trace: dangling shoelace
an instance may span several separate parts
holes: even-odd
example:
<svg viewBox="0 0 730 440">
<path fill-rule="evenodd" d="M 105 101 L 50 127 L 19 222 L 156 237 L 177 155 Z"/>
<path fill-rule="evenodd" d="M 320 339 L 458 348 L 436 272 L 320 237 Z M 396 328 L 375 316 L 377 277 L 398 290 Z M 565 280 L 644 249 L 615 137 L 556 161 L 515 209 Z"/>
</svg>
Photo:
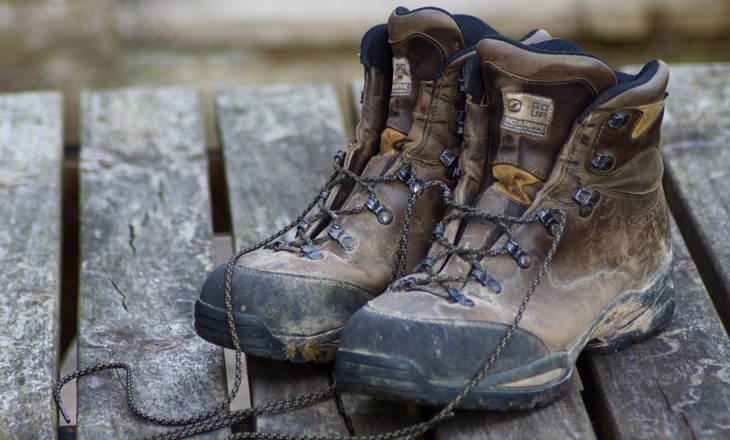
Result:
<svg viewBox="0 0 730 440">
<path fill-rule="evenodd" d="M 146 422 L 162 426 L 181 426 L 175 430 L 145 438 L 145 440 L 174 440 L 239 424 L 256 415 L 277 413 L 311 405 L 331 396 L 336 392 L 336 385 L 314 392 L 256 407 L 224 414 L 239 391 L 242 380 L 242 352 L 235 329 L 232 307 L 232 272 L 235 262 L 243 255 L 269 245 L 276 250 L 284 250 L 306 252 L 302 247 L 313 246 L 316 242 L 306 232 L 307 227 L 320 218 L 327 217 L 337 226 L 342 216 L 356 214 L 369 210 L 380 216 L 383 211 L 373 204 L 335 210 L 325 205 L 329 194 L 336 186 L 352 182 L 366 189 L 371 200 L 377 201 L 375 187 L 380 184 L 399 181 L 410 187 L 403 227 L 400 236 L 391 280 L 403 276 L 405 272 L 410 221 L 415 203 L 420 195 L 432 187 L 439 186 L 448 189 L 442 182 L 432 181 L 424 183 L 417 179 L 414 165 L 410 163 L 389 176 L 362 177 L 343 167 L 345 153 L 341 150 L 335 157 L 333 165 L 334 172 L 317 196 L 298 217 L 282 229 L 261 242 L 238 251 L 229 258 L 224 278 L 224 300 L 227 324 L 235 355 L 235 380 L 227 399 L 211 410 L 191 417 L 169 418 L 148 414 L 140 408 L 135 397 L 133 368 L 125 362 L 102 363 L 78 370 L 62 378 L 54 388 L 53 398 L 65 420 L 71 422 L 61 398 L 61 389 L 74 379 L 107 370 L 124 370 L 126 374 L 124 385 L 127 406 L 136 416 Z M 285 436 L 267 433 L 239 433 L 230 438 L 315 439 L 323 440 L 338 438 L 319 436 Z M 304 227 L 300 227 L 293 242 L 281 242 L 272 246 L 282 236 L 302 224 L 316 206 L 320 211 L 306 222 Z M 380 440 L 415 435 L 413 429 L 404 429 L 382 436 L 359 437 L 365 439 Z M 344 440 L 352 437 L 339 437 Z"/>
<path fill-rule="evenodd" d="M 338 154 L 335 159 L 335 171 L 324 188 L 329 189 L 350 179 L 338 176 L 343 175 L 369 188 L 373 196 L 372 185 L 401 179 L 410 189 L 405 221 L 400 238 L 393 278 L 402 277 L 405 270 L 405 247 L 408 237 L 408 226 L 416 200 L 427 189 L 437 187 L 442 189 L 444 205 L 455 210 L 436 225 L 434 237 L 445 249 L 431 257 L 436 261 L 450 255 L 462 255 L 478 265 L 477 257 L 483 258 L 508 253 L 515 257 L 515 253 L 508 250 L 467 249 L 451 243 L 443 236 L 443 230 L 448 222 L 466 218 L 481 218 L 498 225 L 513 243 L 509 224 L 523 224 L 541 221 L 554 237 L 550 248 L 531 285 L 526 292 L 513 321 L 506 330 L 498 345 L 481 368 L 454 398 L 429 420 L 396 430 L 380 434 L 364 436 L 343 436 L 297 435 L 261 432 L 242 432 L 231 435 L 230 439 L 311 440 L 375 440 L 410 439 L 422 434 L 454 415 L 454 410 L 487 374 L 508 343 L 521 320 L 525 309 L 548 267 L 556 251 L 564 230 L 566 217 L 562 211 L 542 212 L 533 218 L 507 216 L 484 213 L 472 207 L 453 201 L 449 187 L 438 181 L 421 182 L 416 179 L 414 166 L 410 167 L 408 178 L 390 176 L 374 178 L 363 178 L 341 167 L 344 155 Z M 61 400 L 60 391 L 66 383 L 83 376 L 108 369 L 121 369 L 126 371 L 125 391 L 128 406 L 137 417 L 149 423 L 165 426 L 181 426 L 176 429 L 146 438 L 145 440 L 175 440 L 240 424 L 253 416 L 264 414 L 272 414 L 312 405 L 333 395 L 337 388 L 336 384 L 320 390 L 265 405 L 223 414 L 239 391 L 242 378 L 241 348 L 235 328 L 232 307 L 232 273 L 235 262 L 241 256 L 270 244 L 301 223 L 315 206 L 324 202 L 321 193 L 308 206 L 299 217 L 284 228 L 262 242 L 236 252 L 228 261 L 224 281 L 224 300 L 227 326 L 235 352 L 235 381 L 228 398 L 212 410 L 188 418 L 165 418 L 147 414 L 137 406 L 133 388 L 133 370 L 129 364 L 118 362 L 100 364 L 79 370 L 63 378 L 54 389 L 54 399 L 64 418 L 69 421 Z M 426 269 L 425 279 L 441 283 L 458 280 L 432 273 Z M 358 207 L 351 210 L 330 211 L 338 216 L 365 210 Z M 473 270 L 468 277 L 458 277 L 459 282 L 473 276 Z M 553 218 L 552 213 L 558 214 L 559 220 Z M 420 284 L 416 277 L 415 285 Z"/>
<path fill-rule="evenodd" d="M 532 263 L 532 257 L 523 250 L 515 240 L 512 230 L 512 226 L 536 223 L 541 223 L 556 242 L 562 235 L 564 213 L 560 210 L 540 210 L 534 215 L 518 217 L 484 212 L 472 206 L 460 203 L 448 197 L 444 197 L 444 204 L 453 210 L 434 226 L 432 238 L 443 247 L 426 258 L 414 268 L 414 275 L 399 279 L 390 285 L 390 290 L 421 290 L 459 303 L 468 308 L 474 307 L 475 303 L 464 295 L 454 286 L 475 280 L 497 295 L 502 291 L 498 280 L 494 279 L 481 265 L 482 259 L 505 255 L 510 255 L 521 268 L 528 268 Z M 477 248 L 471 248 L 452 243 L 445 235 L 446 228 L 451 222 L 471 220 L 473 219 L 485 220 L 497 226 L 501 231 L 500 235 L 506 240 L 502 248 L 490 246 Z M 441 261 L 453 256 L 457 256 L 471 264 L 471 269 L 466 275 L 444 275 L 433 269 Z M 555 218 L 556 213 L 561 220 Z"/>
</svg>

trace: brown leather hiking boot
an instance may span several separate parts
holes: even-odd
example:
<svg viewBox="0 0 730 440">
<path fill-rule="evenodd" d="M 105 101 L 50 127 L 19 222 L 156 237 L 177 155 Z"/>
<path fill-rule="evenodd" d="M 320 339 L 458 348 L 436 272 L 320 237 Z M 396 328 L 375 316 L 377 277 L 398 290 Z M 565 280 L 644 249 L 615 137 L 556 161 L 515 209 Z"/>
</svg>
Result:
<svg viewBox="0 0 730 440">
<path fill-rule="evenodd" d="M 490 124 L 499 133 L 493 182 L 485 192 L 500 192 L 506 206 L 530 206 L 508 217 L 502 211 L 484 212 L 484 195 L 474 206 L 452 203 L 453 210 L 435 229 L 441 252 L 431 254 L 430 268 L 401 280 L 354 315 L 344 331 L 335 369 L 337 383 L 353 390 L 385 398 L 426 404 L 491 409 L 526 409 L 551 402 L 567 389 L 577 356 L 585 347 L 610 353 L 647 337 L 670 320 L 674 307 L 671 273 L 671 235 L 661 182 L 663 167 L 659 148 L 661 119 L 669 70 L 663 62 L 652 61 L 636 76 L 613 72 L 599 60 L 566 45 L 556 53 L 535 52 L 511 42 L 489 39 L 477 45 L 488 96 L 503 114 Z M 574 84 L 575 100 L 546 95 L 537 83 L 522 91 L 500 90 L 504 74 L 530 82 Z M 568 136 L 554 159 L 526 152 L 531 158 L 520 157 L 522 146 L 547 140 L 559 130 Z M 443 237 L 444 224 L 460 222 L 459 233 L 452 242 Z M 574 121 L 564 116 L 583 105 Z M 506 173 L 499 170 L 499 164 L 510 165 Z M 491 244 L 496 229 L 503 234 Z M 520 164 L 533 163 L 532 171 Z"/>
<path fill-rule="evenodd" d="M 391 280 L 408 272 L 427 254 L 432 229 L 444 212 L 440 190 L 431 189 L 436 182 L 447 188 L 455 187 L 459 173 L 456 160 L 462 141 L 464 96 L 460 81 L 463 65 L 482 36 L 497 33 L 478 19 L 468 16 L 453 16 L 439 9 L 425 8 L 411 12 L 400 7 L 391 16 L 387 26 L 374 27 L 363 39 L 361 54 L 366 73 L 362 123 L 358 126 L 358 142 L 344 157 L 335 159 L 336 174 L 321 193 L 317 212 L 298 229 L 296 240 L 288 242 L 275 242 L 266 247 L 234 256 L 236 264 L 219 266 L 207 279 L 196 306 L 196 329 L 201 336 L 216 344 L 233 347 L 226 319 L 226 290 L 229 283 L 231 310 L 241 348 L 247 353 L 282 360 L 327 362 L 334 358 L 341 330 L 354 312 L 385 289 Z M 392 85 L 387 82 L 392 71 Z"/>
</svg>

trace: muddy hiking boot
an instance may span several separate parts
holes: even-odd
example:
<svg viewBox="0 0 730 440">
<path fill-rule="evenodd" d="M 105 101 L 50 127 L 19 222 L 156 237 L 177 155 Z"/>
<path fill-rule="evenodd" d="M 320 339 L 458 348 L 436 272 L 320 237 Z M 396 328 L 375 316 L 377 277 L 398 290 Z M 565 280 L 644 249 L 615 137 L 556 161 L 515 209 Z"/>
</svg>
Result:
<svg viewBox="0 0 730 440">
<path fill-rule="evenodd" d="M 291 241 L 280 240 L 239 256 L 230 268 L 230 303 L 240 348 L 246 353 L 278 360 L 326 362 L 333 360 L 342 328 L 353 313 L 385 290 L 390 281 L 407 273 L 426 256 L 433 227 L 444 214 L 440 187 L 434 189 L 434 182 L 453 190 L 460 173 L 458 163 L 464 128 L 462 69 L 478 41 L 497 32 L 475 17 L 449 14 L 439 9 L 427 8 L 411 11 L 400 7 L 391 14 L 388 24 L 374 27 L 363 37 L 360 54 L 365 70 L 362 117 L 357 129 L 357 141 L 347 154 L 341 153 L 335 160 L 335 174 L 321 192 L 309 218 L 298 226 L 296 238 Z M 195 324 L 197 332 L 208 341 L 230 348 L 234 347 L 226 319 L 226 275 L 229 265 L 223 264 L 207 278 L 196 305 Z M 527 37 L 538 39 L 545 37 L 539 32 Z"/>
<path fill-rule="evenodd" d="M 354 314 L 343 333 L 335 367 L 335 380 L 341 387 L 383 398 L 432 405 L 455 405 L 461 408 L 526 409 L 551 402 L 567 389 L 578 353 L 587 348 L 604 353 L 614 352 L 647 337 L 667 323 L 673 314 L 671 233 L 661 180 L 663 172 L 659 141 L 668 72 L 666 64 L 652 60 L 636 75 L 621 74 L 566 40 L 552 40 L 529 47 L 495 37 L 480 42 L 476 51 L 485 93 L 479 104 L 488 107 L 491 177 L 484 178 L 482 191 L 471 201 L 457 199 L 458 186 L 446 217 L 436 225 L 434 247 L 418 273 L 396 280 L 390 289 Z"/>
</svg>

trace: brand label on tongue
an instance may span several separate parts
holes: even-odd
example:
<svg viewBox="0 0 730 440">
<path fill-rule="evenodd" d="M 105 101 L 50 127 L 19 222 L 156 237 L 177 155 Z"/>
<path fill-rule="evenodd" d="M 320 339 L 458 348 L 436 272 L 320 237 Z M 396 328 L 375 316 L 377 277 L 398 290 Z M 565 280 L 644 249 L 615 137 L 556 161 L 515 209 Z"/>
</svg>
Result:
<svg viewBox="0 0 730 440">
<path fill-rule="evenodd" d="M 547 138 L 549 134 L 549 128 L 552 121 L 554 107 L 554 103 L 552 99 L 540 96 L 523 93 L 507 92 L 503 93 L 504 109 L 503 117 L 500 128 L 504 130 L 519 134 L 542 138 Z"/>
<path fill-rule="evenodd" d="M 404 57 L 393 57 L 393 81 L 391 93 L 391 96 L 401 97 L 410 95 L 411 91 L 412 78 L 408 59 Z"/>
</svg>

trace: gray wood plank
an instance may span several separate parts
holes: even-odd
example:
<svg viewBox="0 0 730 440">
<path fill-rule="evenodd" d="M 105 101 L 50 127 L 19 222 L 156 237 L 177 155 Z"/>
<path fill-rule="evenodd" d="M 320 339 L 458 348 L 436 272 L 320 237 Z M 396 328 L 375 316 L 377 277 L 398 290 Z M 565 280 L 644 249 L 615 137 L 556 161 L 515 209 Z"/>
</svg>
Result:
<svg viewBox="0 0 730 440">
<path fill-rule="evenodd" d="M 730 64 L 718 65 L 695 65 L 672 66 L 665 120 L 663 127 L 663 137 L 666 172 L 667 196 L 689 248 L 696 262 L 726 328 L 730 328 L 730 245 L 727 232 L 730 227 L 730 139 Z"/>
<path fill-rule="evenodd" d="M 415 406 L 380 400 L 365 396 L 341 391 L 338 396 L 343 414 L 352 432 L 358 435 L 374 435 L 396 430 L 421 421 L 422 417 L 422 410 Z"/>
<path fill-rule="evenodd" d="M 327 366 L 315 365 L 302 365 L 289 362 L 282 362 L 248 356 L 247 361 L 252 406 L 259 406 L 268 403 L 291 398 L 324 389 L 331 385 L 331 372 Z M 311 406 L 274 415 L 258 416 L 255 421 L 255 430 L 261 432 L 318 435 L 347 435 L 348 431 L 345 421 L 338 408 L 334 398 L 329 398 Z"/>
<path fill-rule="evenodd" d="M 82 146 L 80 158 L 80 245 L 81 255 L 78 342 L 80 368 L 104 362 L 128 362 L 136 371 L 138 402 L 143 410 L 164 417 L 191 416 L 212 408 L 224 400 L 226 393 L 222 350 L 198 337 L 193 328 L 193 307 L 203 281 L 213 267 L 213 246 L 203 122 L 198 95 L 193 89 L 135 89 L 87 92 L 82 95 Z M 139 421 L 126 406 L 122 386 L 123 372 L 108 372 L 79 379 L 78 387 L 78 439 L 137 438 L 167 430 Z M 206 438 L 223 438 L 228 434 L 221 430 Z"/>
<path fill-rule="evenodd" d="M 58 376 L 59 333 L 60 246 L 61 240 L 60 218 L 62 149 L 62 96 L 58 93 L 0 94 L 0 202 L 3 212 L 0 228 L 0 352 L 0 420 L 3 439 L 56 438 L 57 416 L 50 392 Z"/>
<path fill-rule="evenodd" d="M 217 98 L 217 111 L 227 179 L 235 247 L 242 248 L 266 238 L 296 218 L 317 193 L 318 186 L 323 185 L 332 171 L 332 158 L 337 151 L 346 148 L 347 142 L 334 90 L 328 85 L 276 85 L 260 87 L 239 87 L 221 91 Z M 332 382 L 329 368 L 270 361 L 248 356 L 247 361 L 252 405 L 257 406 L 327 387 Z M 288 413 L 257 417 L 256 426 L 258 431 L 300 433 L 344 434 L 348 432 L 334 399 L 329 399 L 316 406 Z"/>
<path fill-rule="evenodd" d="M 567 394 L 550 405 L 528 411 L 510 411 L 506 412 L 484 411 L 457 411 L 455 416 L 435 428 L 435 437 L 440 440 L 471 439 L 483 439 L 490 438 L 511 440 L 532 439 L 554 440 L 567 439 L 596 439 L 595 435 L 580 395 L 573 385 Z"/>
<path fill-rule="evenodd" d="M 709 299 L 707 292 L 674 222 L 673 222 L 675 267 L 673 276 L 676 298 L 675 316 L 663 331 L 644 341 L 617 353 L 606 355 L 587 353 L 585 357 L 586 387 L 597 400 L 593 405 L 599 414 L 596 418 L 602 431 L 609 439 L 730 439 L 730 342 Z"/>
<path fill-rule="evenodd" d="M 672 67 L 665 119 L 662 127 L 666 170 L 667 195 L 680 228 L 673 224 L 675 267 L 673 277 L 677 301 L 675 315 L 668 327 L 652 338 L 610 356 L 591 354 L 585 357 L 587 388 L 591 389 L 599 425 L 610 438 L 629 439 L 665 438 L 669 439 L 730 438 L 730 342 L 708 294 L 708 289 L 715 294 L 715 303 L 726 308 L 727 261 L 730 254 L 730 242 L 725 231 L 728 226 L 727 211 L 730 201 L 727 197 L 730 129 L 730 65 L 688 65 Z M 706 287 L 695 264 L 703 265 Z M 686 246 L 693 250 L 694 262 Z M 687 246 L 681 235 L 687 237 Z"/>
<path fill-rule="evenodd" d="M 338 150 L 347 149 L 348 142 L 343 129 L 342 116 L 338 108 L 334 90 L 328 85 L 283 85 L 233 88 L 221 91 L 217 97 L 219 128 L 225 161 L 235 246 L 241 247 L 256 243 L 279 230 L 300 214 L 302 209 L 316 196 L 318 190 L 332 173 L 332 160 Z"/>
<path fill-rule="evenodd" d="M 592 439 L 595 435 L 585 408 L 576 387 L 572 385 L 567 396 L 550 406 L 533 411 L 517 412 L 457 411 L 455 417 L 434 428 L 434 437 L 438 439 L 466 439 L 491 437 L 509 439 L 520 439 L 533 437 L 563 439 L 567 438 Z M 389 429 L 402 427 L 409 417 L 408 407 L 384 402 L 366 401 L 359 406 L 370 411 L 376 408 L 377 415 L 365 412 L 358 417 L 365 422 L 372 417 L 379 417 L 386 421 Z M 360 91 L 363 86 L 363 81 L 355 80 L 351 86 L 352 107 L 359 113 Z M 422 418 L 429 410 L 422 410 Z M 410 411 L 410 416 L 417 415 Z M 353 408 L 357 407 L 353 401 Z"/>
</svg>

